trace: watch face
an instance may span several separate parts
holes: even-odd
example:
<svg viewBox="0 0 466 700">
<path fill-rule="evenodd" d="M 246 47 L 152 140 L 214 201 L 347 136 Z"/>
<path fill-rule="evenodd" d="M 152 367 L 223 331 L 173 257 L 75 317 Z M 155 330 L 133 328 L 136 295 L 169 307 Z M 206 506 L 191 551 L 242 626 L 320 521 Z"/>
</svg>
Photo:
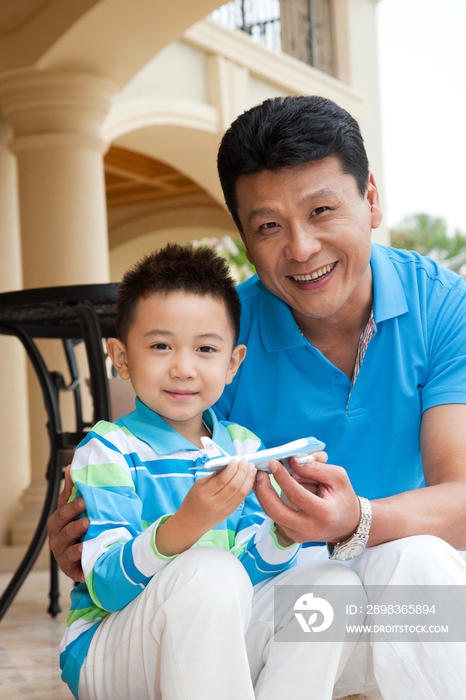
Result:
<svg viewBox="0 0 466 700">
<path fill-rule="evenodd" d="M 334 558 L 343 561 L 350 560 L 358 556 L 363 552 L 365 548 L 365 544 L 363 542 L 356 540 L 348 543 L 341 546 L 335 554 Z"/>
</svg>

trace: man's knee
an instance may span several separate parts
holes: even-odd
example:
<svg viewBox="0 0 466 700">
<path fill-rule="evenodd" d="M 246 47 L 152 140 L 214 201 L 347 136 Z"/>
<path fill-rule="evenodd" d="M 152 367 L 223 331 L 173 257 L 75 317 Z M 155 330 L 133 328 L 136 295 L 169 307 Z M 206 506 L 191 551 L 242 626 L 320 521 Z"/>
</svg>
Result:
<svg viewBox="0 0 466 700">
<path fill-rule="evenodd" d="M 383 556 L 393 557 L 410 562 L 420 564 L 421 566 L 426 564 L 430 567 L 433 561 L 438 560 L 456 559 L 458 555 L 455 549 L 442 539 L 432 535 L 417 535 L 396 540 L 381 545 L 386 551 Z"/>
<path fill-rule="evenodd" d="M 355 570 L 360 574 L 366 584 L 384 584 L 388 582 L 399 584 L 447 584 L 466 583 L 466 564 L 456 550 L 442 539 L 431 535 L 416 535 L 389 542 L 367 549 L 367 560 L 360 563 L 364 565 L 365 572 L 355 566 Z"/>
<path fill-rule="evenodd" d="M 318 560 L 300 565 L 283 573 L 276 579 L 276 583 L 299 585 L 362 585 L 358 575 L 342 563 L 328 560 Z"/>
</svg>

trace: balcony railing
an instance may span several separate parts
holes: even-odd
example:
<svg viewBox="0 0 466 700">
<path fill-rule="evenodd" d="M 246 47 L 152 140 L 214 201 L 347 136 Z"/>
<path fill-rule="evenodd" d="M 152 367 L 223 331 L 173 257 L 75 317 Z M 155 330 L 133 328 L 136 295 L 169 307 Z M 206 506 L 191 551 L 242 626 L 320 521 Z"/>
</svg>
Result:
<svg viewBox="0 0 466 700">
<path fill-rule="evenodd" d="M 271 50 L 282 51 L 331 75 L 336 76 L 332 0 L 233 0 L 212 13 L 213 19 L 232 29 L 239 29 L 246 32 L 257 42 Z"/>
<path fill-rule="evenodd" d="M 281 51 L 280 20 L 280 0 L 234 0 L 214 11 L 211 16 L 221 24 L 232 29 L 239 29 L 246 32 L 258 43 L 265 46 L 271 50 Z"/>
</svg>

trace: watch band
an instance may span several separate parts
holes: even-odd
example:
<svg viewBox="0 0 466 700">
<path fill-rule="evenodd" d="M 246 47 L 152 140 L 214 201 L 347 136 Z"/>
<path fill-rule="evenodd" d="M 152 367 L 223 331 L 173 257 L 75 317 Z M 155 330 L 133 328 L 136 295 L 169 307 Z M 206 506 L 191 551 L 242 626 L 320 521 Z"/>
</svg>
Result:
<svg viewBox="0 0 466 700">
<path fill-rule="evenodd" d="M 360 555 L 364 550 L 367 544 L 369 538 L 370 528 L 372 520 L 372 510 L 370 502 L 367 498 L 358 496 L 361 514 L 359 523 L 355 532 L 350 538 L 343 542 L 335 543 L 327 543 L 327 547 L 329 554 L 329 558 L 343 561 L 352 559 Z"/>
</svg>

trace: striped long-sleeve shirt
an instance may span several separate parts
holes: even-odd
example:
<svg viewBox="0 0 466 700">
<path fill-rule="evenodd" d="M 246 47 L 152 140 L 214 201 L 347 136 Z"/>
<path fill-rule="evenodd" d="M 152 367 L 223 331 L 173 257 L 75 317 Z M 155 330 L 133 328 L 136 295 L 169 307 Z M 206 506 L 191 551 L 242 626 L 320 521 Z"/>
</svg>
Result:
<svg viewBox="0 0 466 700">
<path fill-rule="evenodd" d="M 196 447 L 174 430 L 159 416 L 137 399 L 135 411 L 113 423 L 100 421 L 79 445 L 72 463 L 71 475 L 74 483 L 72 498 L 83 496 L 90 525 L 83 542 L 82 564 L 86 582 L 76 587 L 72 592 L 66 631 L 61 644 L 60 664 L 63 678 L 77 698 L 80 668 L 98 625 L 106 615 L 121 609 L 137 596 L 154 576 L 175 557 L 163 556 L 156 548 L 156 532 L 159 525 L 178 509 L 188 491 L 196 480 L 207 475 L 203 467 L 206 458 L 205 450 Z M 225 520 L 204 535 L 194 546 L 211 546 L 230 551 L 243 563 L 254 585 L 294 565 L 299 546 L 282 547 L 278 542 L 270 520 L 262 511 L 252 491 L 237 509 Z M 254 434 L 239 425 L 218 420 L 210 408 L 202 417 L 212 432 L 212 440 L 230 455 L 242 455 L 261 449 L 261 442 Z"/>
</svg>

